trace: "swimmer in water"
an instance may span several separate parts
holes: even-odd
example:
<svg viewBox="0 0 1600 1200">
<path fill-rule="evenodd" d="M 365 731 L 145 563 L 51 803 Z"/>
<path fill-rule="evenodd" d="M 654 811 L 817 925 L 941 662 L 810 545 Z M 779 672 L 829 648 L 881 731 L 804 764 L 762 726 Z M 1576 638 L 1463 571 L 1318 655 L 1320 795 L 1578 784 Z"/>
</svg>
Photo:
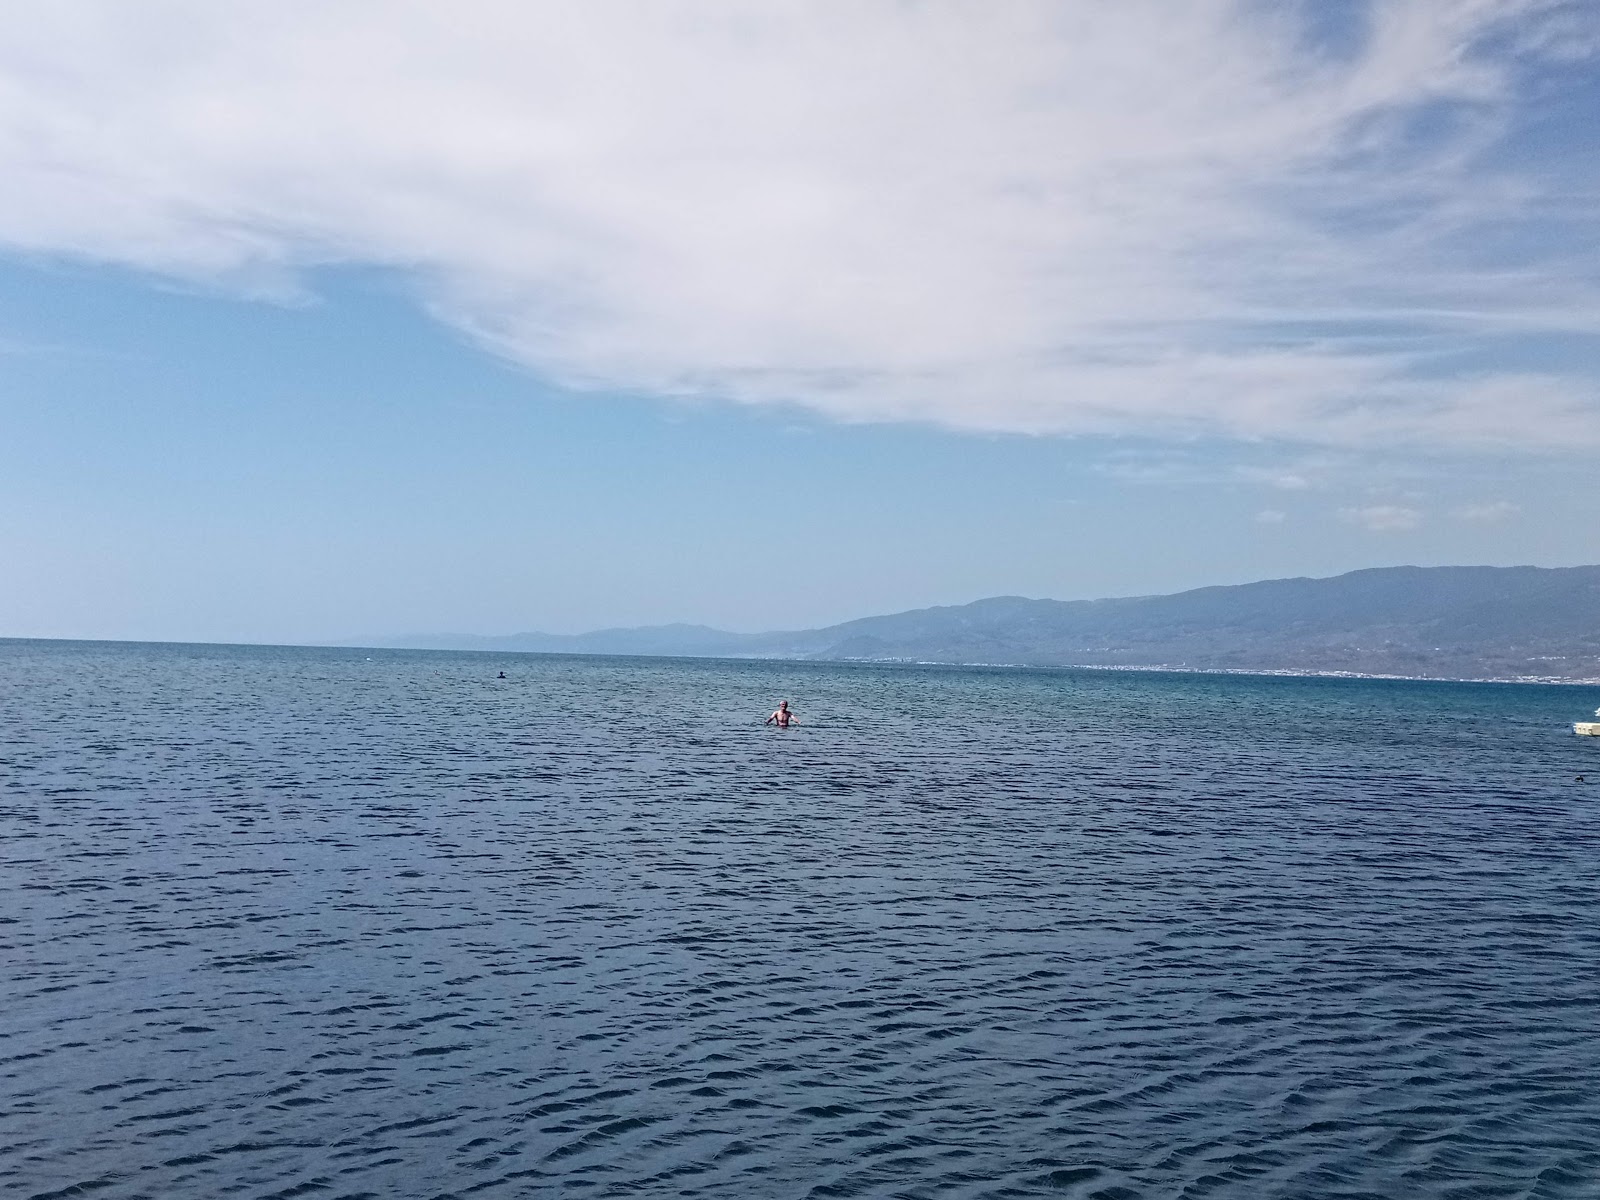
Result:
<svg viewBox="0 0 1600 1200">
<path fill-rule="evenodd" d="M 776 725 L 781 728 L 786 728 L 797 721 L 793 714 L 790 710 L 788 700 L 780 701 L 778 708 L 765 720 L 764 725 Z"/>
</svg>

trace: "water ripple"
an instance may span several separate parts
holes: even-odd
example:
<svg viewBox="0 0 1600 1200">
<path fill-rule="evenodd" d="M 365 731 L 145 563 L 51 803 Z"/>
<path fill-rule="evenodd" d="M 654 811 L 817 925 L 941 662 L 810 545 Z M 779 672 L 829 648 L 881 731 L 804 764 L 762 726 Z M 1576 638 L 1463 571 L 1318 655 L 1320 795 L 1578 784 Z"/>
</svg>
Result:
<svg viewBox="0 0 1600 1200">
<path fill-rule="evenodd" d="M 1117 674 L 0 642 L 1 897 L 0 1184 L 18 1197 L 763 1196 L 808 1197 L 1592 1197 L 1600 1194 L 1600 785 L 1596 750 L 1564 724 L 1586 704 L 1578 689 Z M 808 723 L 788 732 L 760 728 L 759 717 L 786 695 Z"/>
</svg>

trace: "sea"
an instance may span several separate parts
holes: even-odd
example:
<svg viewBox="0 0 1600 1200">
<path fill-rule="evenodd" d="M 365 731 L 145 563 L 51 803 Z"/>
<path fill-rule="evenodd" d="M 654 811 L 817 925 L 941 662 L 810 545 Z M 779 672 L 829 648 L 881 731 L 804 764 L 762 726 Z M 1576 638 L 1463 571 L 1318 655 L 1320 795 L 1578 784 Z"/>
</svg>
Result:
<svg viewBox="0 0 1600 1200">
<path fill-rule="evenodd" d="M 1600 703 L 1598 688 L 1260 676 L 189 645 L 0 641 L 0 1192 L 32 1200 L 551 1197 L 1449 1198 L 1600 1197 L 1600 742 L 1570 730 Z M 783 698 L 801 721 L 786 731 L 762 723 Z"/>
</svg>

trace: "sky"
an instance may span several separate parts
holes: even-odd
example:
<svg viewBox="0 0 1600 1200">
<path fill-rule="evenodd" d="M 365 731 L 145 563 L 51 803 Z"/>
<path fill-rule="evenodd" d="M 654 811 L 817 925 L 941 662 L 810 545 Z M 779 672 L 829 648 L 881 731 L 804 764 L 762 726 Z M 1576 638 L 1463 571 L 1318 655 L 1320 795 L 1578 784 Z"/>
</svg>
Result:
<svg viewBox="0 0 1600 1200">
<path fill-rule="evenodd" d="M 981 5 L 927 0 L 239 3 L 61 1 L 0 11 L 0 636 L 311 642 L 435 632 L 511 633 L 686 621 L 744 630 L 796 627 L 1004 593 L 1076 599 L 1400 564 L 1600 562 L 1600 7 L 1585 0 L 1138 0 Z"/>
</svg>

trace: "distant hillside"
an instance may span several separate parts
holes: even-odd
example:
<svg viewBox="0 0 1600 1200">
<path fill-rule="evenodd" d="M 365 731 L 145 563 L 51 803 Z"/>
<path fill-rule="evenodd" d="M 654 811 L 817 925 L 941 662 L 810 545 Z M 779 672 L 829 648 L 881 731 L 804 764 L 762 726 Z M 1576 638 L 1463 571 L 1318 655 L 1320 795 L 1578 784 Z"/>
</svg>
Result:
<svg viewBox="0 0 1600 1200">
<path fill-rule="evenodd" d="M 745 635 L 686 625 L 600 631 L 576 636 L 524 634 L 501 638 L 445 636 L 400 639 L 387 645 L 483 650 L 1044 665 L 1136 666 L 1196 669 L 1336 671 L 1448 678 L 1600 679 L 1600 565 L 1568 568 L 1495 567 L 1377 568 L 1324 579 L 1298 578 L 1199 589 L 1170 595 L 1085 601 L 1061 601 L 1003 597 L 856 620 L 820 629 Z"/>
</svg>

